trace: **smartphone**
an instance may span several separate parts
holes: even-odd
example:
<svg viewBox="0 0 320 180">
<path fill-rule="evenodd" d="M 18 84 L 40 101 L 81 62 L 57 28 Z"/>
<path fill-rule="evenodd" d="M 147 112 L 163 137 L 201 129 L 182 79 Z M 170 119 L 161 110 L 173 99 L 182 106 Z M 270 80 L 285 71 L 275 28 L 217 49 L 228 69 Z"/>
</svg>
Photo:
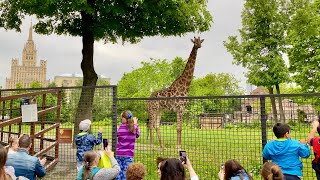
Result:
<svg viewBox="0 0 320 180">
<path fill-rule="evenodd" d="M 103 147 L 104 149 L 107 148 L 108 144 L 108 139 L 103 139 Z"/>
<path fill-rule="evenodd" d="M 186 151 L 182 150 L 180 151 L 179 152 L 180 156 L 180 160 L 185 163 L 186 163 Z"/>
</svg>

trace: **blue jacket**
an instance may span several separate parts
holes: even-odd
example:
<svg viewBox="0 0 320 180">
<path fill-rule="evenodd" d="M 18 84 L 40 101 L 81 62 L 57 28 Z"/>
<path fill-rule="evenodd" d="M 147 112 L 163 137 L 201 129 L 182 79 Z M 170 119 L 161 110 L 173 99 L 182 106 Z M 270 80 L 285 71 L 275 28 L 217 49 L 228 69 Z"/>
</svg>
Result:
<svg viewBox="0 0 320 180">
<path fill-rule="evenodd" d="M 27 178 L 31 180 L 36 180 L 36 175 L 37 177 L 41 177 L 45 176 L 46 172 L 45 168 L 41 165 L 39 159 L 36 157 L 29 155 L 29 154 L 26 150 L 20 149 L 17 152 L 13 154 L 9 154 L 8 157 L 6 164 L 6 166 L 12 166 L 15 170 L 15 174 L 18 178 L 18 176 L 22 176 Z"/>
<path fill-rule="evenodd" d="M 263 150 L 262 154 L 264 158 L 268 160 L 272 160 L 272 162 L 278 165 L 282 170 L 283 174 L 294 175 L 301 177 L 302 175 L 302 170 L 303 166 L 300 157 L 304 158 L 308 158 L 310 155 L 310 151 L 307 145 L 303 144 L 301 144 L 298 140 L 284 139 L 277 139 L 266 144 L 266 145 Z"/>
<path fill-rule="evenodd" d="M 82 132 L 75 136 L 75 140 L 77 148 L 77 152 L 76 155 L 77 161 L 84 161 L 84 153 L 93 149 L 94 145 L 97 145 L 101 143 L 102 141 L 102 133 L 98 133 L 98 138 L 97 138 L 93 135 L 86 132 Z"/>
<path fill-rule="evenodd" d="M 238 174 L 237 172 L 237 175 L 230 178 L 230 180 L 241 180 L 240 176 L 241 177 L 242 175 L 243 179 L 244 180 L 250 180 L 250 179 L 247 173 L 243 172 L 239 172 Z"/>
</svg>

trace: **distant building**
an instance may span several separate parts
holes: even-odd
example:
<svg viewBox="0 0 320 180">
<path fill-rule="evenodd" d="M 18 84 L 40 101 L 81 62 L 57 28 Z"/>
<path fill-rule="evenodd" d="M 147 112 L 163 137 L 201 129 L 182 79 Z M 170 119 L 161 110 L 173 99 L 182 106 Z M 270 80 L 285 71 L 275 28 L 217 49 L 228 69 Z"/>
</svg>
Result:
<svg viewBox="0 0 320 180">
<path fill-rule="evenodd" d="M 29 30 L 29 36 L 27 41 L 23 49 L 22 56 L 22 65 L 19 64 L 19 60 L 17 58 L 13 58 L 12 60 L 11 67 L 11 78 L 6 78 L 6 89 L 14 89 L 18 83 L 22 85 L 22 88 L 30 88 L 31 83 L 38 81 L 43 87 L 47 87 L 49 83 L 49 80 L 46 80 L 47 66 L 47 61 L 43 60 L 40 60 L 40 65 L 38 66 L 36 65 L 37 57 L 37 52 L 36 47 L 32 38 L 32 23 Z"/>
<path fill-rule="evenodd" d="M 54 82 L 57 87 L 66 87 L 79 86 L 79 81 L 81 81 L 83 80 L 83 76 L 80 74 L 61 74 L 63 75 L 55 76 L 54 78 Z M 102 80 L 106 81 L 107 84 L 110 84 L 111 78 L 108 78 L 104 76 L 100 75 L 99 77 L 98 75 L 98 79 L 102 79 Z M 80 85 L 82 85 L 81 83 Z"/>
</svg>

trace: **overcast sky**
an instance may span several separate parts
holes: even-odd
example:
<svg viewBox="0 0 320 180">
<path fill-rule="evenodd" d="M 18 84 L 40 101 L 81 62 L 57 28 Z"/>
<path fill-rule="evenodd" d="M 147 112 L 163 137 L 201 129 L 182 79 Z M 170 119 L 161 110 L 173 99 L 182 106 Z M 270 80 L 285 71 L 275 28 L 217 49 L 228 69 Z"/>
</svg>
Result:
<svg viewBox="0 0 320 180">
<path fill-rule="evenodd" d="M 103 75 L 111 78 L 111 83 L 116 84 L 125 72 L 131 72 L 133 68 L 141 67 L 140 62 L 149 60 L 151 58 L 171 60 L 178 56 L 187 59 L 189 55 L 193 45 L 190 40 L 194 35 L 198 36 L 199 34 L 189 33 L 182 37 L 169 37 L 165 38 L 159 37 L 146 38 L 137 44 L 127 44 L 123 45 L 119 44 L 105 44 L 102 42 L 95 42 L 94 62 L 96 71 L 99 75 Z M 241 86 L 245 88 L 246 80 L 243 68 L 232 64 L 232 56 L 228 53 L 223 45 L 223 41 L 230 35 L 235 35 L 241 26 L 241 19 L 240 15 L 243 7 L 243 0 L 210 0 L 208 4 L 208 8 L 212 14 L 214 22 L 210 30 L 200 35 L 205 40 L 198 52 L 197 60 L 194 75 L 197 77 L 202 77 L 209 73 L 221 73 L 221 72 L 234 74 L 241 82 Z M 80 63 L 82 58 L 81 54 L 82 44 L 80 37 L 62 36 L 58 36 L 54 35 L 46 36 L 33 33 L 33 38 L 37 48 L 38 64 L 41 58 L 47 60 L 47 79 L 53 80 L 54 76 L 69 73 L 75 73 L 82 74 Z M 6 31 L 0 28 L 0 86 L 5 86 L 5 78 L 10 76 L 10 67 L 12 58 L 19 58 L 21 64 L 22 49 L 27 40 L 31 18 L 26 18 L 21 28 L 22 32 L 18 33 L 14 31 Z"/>
</svg>

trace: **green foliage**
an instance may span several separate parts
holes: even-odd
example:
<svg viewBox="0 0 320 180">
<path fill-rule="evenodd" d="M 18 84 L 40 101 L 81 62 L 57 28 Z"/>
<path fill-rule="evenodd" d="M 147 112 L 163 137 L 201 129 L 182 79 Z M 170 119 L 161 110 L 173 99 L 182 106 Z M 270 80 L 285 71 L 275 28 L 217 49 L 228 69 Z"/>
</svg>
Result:
<svg viewBox="0 0 320 180">
<path fill-rule="evenodd" d="M 40 82 L 39 81 L 35 81 L 30 84 L 30 88 L 41 88 L 42 86 Z"/>
<path fill-rule="evenodd" d="M 286 29 L 289 18 L 288 11 L 289 11 L 287 1 L 281 0 L 267 0 L 262 3 L 258 0 L 246 0 L 242 14 L 242 27 L 239 31 L 241 40 L 236 36 L 231 36 L 228 38 L 228 42 L 223 42 L 228 51 L 232 54 L 235 64 L 240 65 L 248 69 L 248 73 L 246 75 L 248 78 L 248 82 L 257 86 L 271 87 L 278 84 L 289 81 L 288 69 L 282 56 L 286 46 L 285 35 Z"/>
<path fill-rule="evenodd" d="M 56 0 L 45 0 L 41 1 L 27 0 L 3 0 L 0 4 L 0 25 L 7 29 L 15 29 L 20 31 L 20 26 L 25 15 L 36 15 L 39 21 L 35 26 L 37 33 L 46 34 L 55 33 L 59 35 L 83 36 L 85 32 L 90 32 L 93 36 L 95 40 L 105 39 L 109 42 L 117 42 L 119 39 L 123 41 L 136 42 L 145 36 L 158 36 L 182 35 L 188 32 L 193 32 L 198 31 L 202 32 L 208 30 L 212 22 L 212 18 L 209 12 L 206 8 L 207 4 L 207 0 L 193 0 L 187 1 L 165 0 L 167 1 L 120 0 L 116 2 L 100 0 L 70 0 L 66 1 Z"/>
<path fill-rule="evenodd" d="M 283 94 L 301 94 L 306 92 L 300 87 L 302 86 L 297 85 L 282 83 L 284 84 L 280 84 L 280 87 Z"/>
<path fill-rule="evenodd" d="M 186 61 L 179 57 L 177 57 L 171 62 L 166 61 L 168 60 L 150 59 L 150 63 L 145 61 L 141 62 L 142 67 L 133 70 L 132 72 L 124 74 L 120 81 L 118 83 L 118 87 L 119 97 L 149 97 L 153 91 L 154 91 L 170 86 L 173 81 L 181 74 L 185 66 Z"/>
<path fill-rule="evenodd" d="M 304 91 L 313 92 L 320 92 L 320 65 L 319 67 L 320 59 L 320 53 L 319 49 L 320 39 L 320 33 L 319 29 L 320 23 L 320 15 L 319 11 L 320 5 L 320 0 L 316 0 L 309 4 L 307 2 L 304 7 L 299 9 L 296 14 L 292 19 L 292 21 L 289 27 L 288 40 L 291 46 L 288 48 L 288 52 L 290 64 L 290 70 L 293 74 L 293 77 L 296 83 L 301 86 Z"/>
<path fill-rule="evenodd" d="M 235 95 L 239 95 L 244 94 L 244 90 L 239 86 L 239 80 L 234 77 L 235 76 L 227 73 L 221 73 L 213 74 L 211 73 L 201 78 L 197 78 L 193 80 L 188 95 L 191 96 L 214 96 Z"/>
<path fill-rule="evenodd" d="M 16 89 L 22 89 L 23 87 L 22 83 L 17 83 L 16 85 Z"/>
</svg>

